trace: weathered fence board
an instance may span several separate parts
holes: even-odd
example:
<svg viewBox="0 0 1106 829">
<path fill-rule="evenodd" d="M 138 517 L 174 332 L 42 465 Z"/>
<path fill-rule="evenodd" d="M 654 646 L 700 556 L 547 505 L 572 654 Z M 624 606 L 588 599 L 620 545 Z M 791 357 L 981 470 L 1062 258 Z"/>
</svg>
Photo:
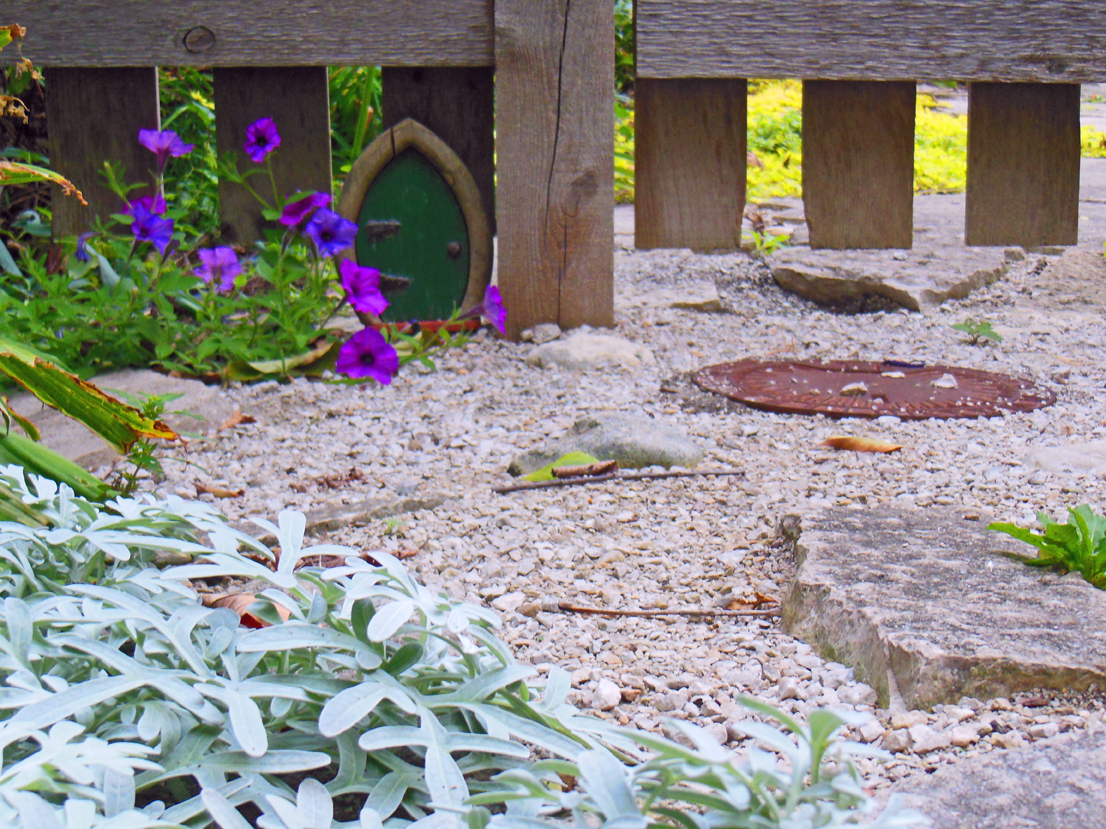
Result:
<svg viewBox="0 0 1106 829">
<path fill-rule="evenodd" d="M 913 161 L 915 110 L 915 85 L 909 82 L 833 81 L 805 81 L 803 88 L 803 160 L 802 175 L 803 197 L 811 248 L 911 248 L 912 242 Z"/>
<path fill-rule="evenodd" d="M 969 107 L 965 242 L 970 245 L 1069 245 L 1077 243 L 1079 173 L 1080 169 L 1080 89 L 1078 84 L 1006 84 L 976 83 L 969 86 Z"/>
<path fill-rule="evenodd" d="M 494 71 L 493 67 L 385 67 L 383 71 L 382 96 L 382 120 L 384 129 L 390 128 L 407 118 L 412 118 L 427 127 L 447 144 L 468 168 L 480 192 L 485 212 L 494 229 L 495 206 Z"/>
<path fill-rule="evenodd" d="M 941 80 L 1088 82 L 1106 80 L 1106 3 L 1098 0 L 804 0 L 636 0 L 637 70 L 640 77 L 786 77 L 859 80 Z"/>
<path fill-rule="evenodd" d="M 270 0 L 79 0 L 6 0 L 5 22 L 17 22 L 29 29 L 23 52 L 41 66 L 91 66 L 194 65 L 217 66 L 361 65 L 492 65 L 494 61 L 493 0 Z M 0 59 L 14 63 L 14 50 L 5 50 Z"/>
<path fill-rule="evenodd" d="M 635 87 L 635 246 L 640 249 L 686 247 L 698 250 L 737 249 L 740 245 L 746 185 L 746 119 L 747 83 L 743 80 L 719 79 L 639 79 Z"/>
<path fill-rule="evenodd" d="M 229 151 L 237 152 L 240 171 L 262 169 L 245 154 L 243 147 L 248 125 L 263 117 L 273 117 L 281 137 L 281 146 L 270 155 L 277 194 L 282 197 L 299 190 L 331 193 L 331 161 L 327 69 L 321 67 L 291 67 L 215 68 L 213 77 L 216 118 L 216 145 L 220 156 Z M 220 209 L 224 239 L 232 243 L 246 244 L 261 237 L 263 222 L 260 203 L 243 187 L 226 181 L 219 181 Z M 274 201 L 273 186 L 266 174 L 257 174 L 248 183 L 270 203 Z"/>
<path fill-rule="evenodd" d="M 538 322 L 555 321 L 565 328 L 585 324 L 610 326 L 613 322 L 613 96 L 614 46 L 613 3 L 608 0 L 499 0 L 495 3 L 499 177 L 497 198 L 499 279 L 506 307 L 510 309 L 507 322 L 509 337 Z"/>
<path fill-rule="evenodd" d="M 58 67 L 44 71 L 49 92 L 46 98 L 47 120 L 53 169 L 71 180 L 83 193 L 90 206 L 82 207 L 76 199 L 64 197 L 55 186 L 52 199 L 54 228 L 56 236 L 73 235 L 89 229 L 94 216 L 120 212 L 127 206 L 105 185 L 102 175 L 105 160 L 109 159 L 122 164 L 125 182 L 152 181 L 156 167 L 153 154 L 137 142 L 139 129 L 157 129 L 160 123 L 157 73 L 154 68 L 93 68 L 75 69 Z M 132 199 L 152 192 L 152 187 L 130 193 Z"/>
</svg>

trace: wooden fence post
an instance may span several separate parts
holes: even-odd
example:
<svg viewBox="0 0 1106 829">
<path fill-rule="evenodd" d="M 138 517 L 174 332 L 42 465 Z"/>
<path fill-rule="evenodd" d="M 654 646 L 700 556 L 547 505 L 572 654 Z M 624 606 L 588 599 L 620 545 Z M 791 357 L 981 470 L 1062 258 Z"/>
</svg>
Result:
<svg viewBox="0 0 1106 829">
<path fill-rule="evenodd" d="M 494 67 L 384 67 L 382 83 L 382 115 L 383 129 L 388 129 L 409 117 L 423 124 L 445 142 L 459 157 L 471 173 L 479 191 L 494 235 L 495 207 L 494 114 Z"/>
<path fill-rule="evenodd" d="M 635 244 L 638 249 L 687 247 L 698 250 L 735 249 L 740 247 L 746 188 L 747 151 L 747 81 L 743 79 L 637 79 L 635 86 Z"/>
<path fill-rule="evenodd" d="M 120 162 L 124 169 L 123 182 L 151 181 L 156 170 L 155 155 L 138 143 L 139 129 L 157 129 L 160 123 L 157 70 L 153 67 L 125 68 L 54 67 L 45 69 L 47 125 L 53 169 L 72 181 L 82 192 L 89 204 L 86 209 L 76 199 L 67 197 L 55 186 L 52 193 L 53 225 L 55 237 L 78 234 L 90 228 L 94 215 L 104 218 L 127 207 L 104 183 L 101 173 L 105 161 Z M 131 199 L 150 193 L 151 187 L 131 192 Z"/>
<path fill-rule="evenodd" d="M 1072 245 L 1077 243 L 1080 159 L 1079 84 L 993 83 L 972 83 L 969 87 L 968 140 L 965 242 L 969 245 L 1016 245 L 1027 247 L 1042 245 Z"/>
<path fill-rule="evenodd" d="M 283 197 L 298 190 L 331 193 L 331 168 L 328 79 L 326 67 L 288 67 L 214 68 L 214 83 L 217 150 L 220 156 L 229 151 L 237 152 L 240 171 L 262 168 L 250 160 L 243 150 L 247 127 L 259 118 L 272 117 L 281 137 L 281 145 L 271 156 L 278 195 Z M 221 181 L 219 186 L 220 208 L 224 242 L 247 245 L 262 236 L 262 207 L 244 187 Z M 272 187 L 266 175 L 251 176 L 250 185 L 269 202 L 273 201 Z"/>
<path fill-rule="evenodd" d="M 557 322 L 563 329 L 585 324 L 605 326 L 613 325 L 613 170 L 614 4 L 607 0 L 495 0 L 497 97 L 499 284 L 507 311 L 508 336 L 516 339 L 522 330 L 540 322 Z"/>
<path fill-rule="evenodd" d="M 803 196 L 811 248 L 912 248 L 913 154 L 914 140 L 915 84 L 911 82 L 847 81 L 805 81 L 803 88 Z"/>
</svg>

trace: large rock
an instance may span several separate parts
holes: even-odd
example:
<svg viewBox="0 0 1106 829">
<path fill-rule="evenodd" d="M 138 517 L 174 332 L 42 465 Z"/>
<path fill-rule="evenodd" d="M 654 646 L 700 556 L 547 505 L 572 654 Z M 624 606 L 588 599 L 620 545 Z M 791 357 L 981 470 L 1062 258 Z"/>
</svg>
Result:
<svg viewBox="0 0 1106 829">
<path fill-rule="evenodd" d="M 1028 748 L 989 752 L 940 767 L 933 774 L 912 776 L 893 789 L 903 795 L 904 805 L 922 812 L 933 820 L 933 829 L 1005 829 L 1009 827 L 1033 827 L 1040 829 L 1106 829 L 1106 809 L 1103 805 L 1103 792 L 1106 787 L 1106 730 L 1093 733 L 1069 734 L 1036 743 Z"/>
<path fill-rule="evenodd" d="M 615 336 L 591 333 L 587 331 L 578 331 L 568 338 L 552 341 L 534 348 L 526 357 L 526 363 L 542 368 L 557 367 L 574 371 L 596 368 L 619 367 L 629 369 L 639 368 L 643 364 L 651 364 L 655 361 L 652 352 L 643 346 Z"/>
<path fill-rule="evenodd" d="M 616 310 L 627 311 L 642 308 L 671 308 L 712 313 L 725 311 L 725 306 L 714 283 L 702 281 L 682 285 L 676 288 L 659 288 L 639 294 L 616 295 Z"/>
<path fill-rule="evenodd" d="M 542 448 L 527 451 L 516 458 L 508 468 L 509 474 L 518 476 L 535 471 L 574 451 L 584 452 L 602 460 L 617 460 L 621 468 L 640 468 L 657 465 L 667 468 L 674 466 L 693 468 L 703 459 L 703 451 L 683 433 L 651 418 L 614 412 L 601 413 L 578 420 L 565 436 Z"/>
<path fill-rule="evenodd" d="M 89 381 L 108 394 L 117 389 L 131 394 L 162 395 L 180 394 L 184 396 L 166 403 L 167 410 L 189 412 L 204 418 L 199 420 L 182 415 L 168 415 L 162 418 L 175 430 L 206 435 L 218 429 L 235 410 L 218 386 L 209 386 L 197 380 L 174 378 L 149 370 L 129 369 L 98 376 Z M 81 424 L 58 411 L 44 406 L 30 394 L 25 393 L 12 398 L 13 409 L 33 422 L 41 432 L 44 445 L 88 470 L 110 463 L 119 457 L 113 448 Z"/>
<path fill-rule="evenodd" d="M 1003 549 L 1029 554 L 1032 548 L 1005 535 L 989 532 L 977 521 L 966 520 L 962 509 L 931 507 L 922 511 L 882 508 L 864 511 L 836 510 L 823 513 L 799 539 L 800 567 L 784 601 L 783 628 L 811 643 L 825 657 L 854 667 L 859 678 L 876 689 L 884 706 L 888 704 L 889 671 L 909 709 L 955 702 L 963 696 L 990 698 L 1036 688 L 1082 691 L 1094 683 L 1106 688 L 1106 595 L 1075 575 L 1061 577 L 1026 566 L 1000 554 Z"/>
<path fill-rule="evenodd" d="M 1081 248 L 1069 248 L 1062 255 L 1050 262 L 1033 282 L 1033 295 L 1031 303 L 1042 307 L 1073 306 L 1082 305 L 1100 307 L 1106 304 L 1106 261 L 1101 250 L 1094 251 Z"/>
<path fill-rule="evenodd" d="M 1088 473 L 1098 475 L 1106 474 L 1106 441 L 1094 441 L 1092 442 L 1038 447 L 1030 451 L 1026 459 L 1027 463 L 1054 474 L 1069 473 Z"/>
<path fill-rule="evenodd" d="M 766 258 L 775 281 L 784 289 L 797 294 L 821 306 L 852 312 L 893 305 L 916 311 L 927 311 L 948 300 L 965 298 L 975 289 L 996 281 L 1007 271 L 1007 255 L 1002 248 L 966 248 L 961 246 L 939 255 L 930 250 L 815 250 L 805 247 L 784 248 Z M 1022 256 L 1020 251 L 1010 254 L 1010 258 Z"/>
</svg>

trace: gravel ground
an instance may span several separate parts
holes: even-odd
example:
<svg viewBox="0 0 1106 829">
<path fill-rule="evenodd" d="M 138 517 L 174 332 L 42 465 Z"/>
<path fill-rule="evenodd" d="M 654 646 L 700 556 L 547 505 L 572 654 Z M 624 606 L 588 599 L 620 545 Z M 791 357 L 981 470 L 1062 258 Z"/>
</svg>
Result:
<svg viewBox="0 0 1106 829">
<path fill-rule="evenodd" d="M 781 517 L 793 513 L 812 526 L 820 509 L 831 506 L 955 504 L 998 519 L 1030 522 L 1038 508 L 1058 516 L 1069 503 L 1103 504 L 1106 482 L 1097 476 L 1055 477 L 1021 463 L 1030 447 L 1103 438 L 1106 324 L 1100 312 L 1040 308 L 1029 285 L 1046 260 L 1033 254 L 999 282 L 926 316 L 897 311 L 843 317 L 817 308 L 774 287 L 764 266 L 742 255 L 696 256 L 683 251 L 617 253 L 618 335 L 651 348 L 657 360 L 635 371 L 573 373 L 533 368 L 522 362 L 530 346 L 484 339 L 440 359 L 436 374 L 405 368 L 388 388 L 266 383 L 226 390 L 236 406 L 257 421 L 190 445 L 184 457 L 196 466 L 169 463 L 165 490 L 194 498 L 196 481 L 247 492 L 218 504 L 232 519 L 274 514 L 285 505 L 306 511 L 380 496 L 449 498 L 439 507 L 330 532 L 328 541 L 410 555 L 409 566 L 426 582 L 503 611 L 505 636 L 521 659 L 546 670 L 556 664 L 572 672 L 576 702 L 598 715 L 649 730 L 664 729 L 663 716 L 702 723 L 722 741 L 740 737 L 731 727 L 746 715 L 735 697 L 747 692 L 801 716 L 820 705 L 843 705 L 871 715 L 852 735 L 897 752 L 881 769 L 862 760 L 874 787 L 976 753 L 1018 746 L 1067 730 L 1103 727 L 1103 699 L 1029 695 L 1018 699 L 970 700 L 924 712 L 874 708 L 875 694 L 842 665 L 825 662 L 805 643 L 781 632 L 776 619 L 603 618 L 558 612 L 557 602 L 631 610 L 732 607 L 780 594 L 794 570 L 793 551 L 777 530 Z M 1046 383 L 1058 392 L 1058 403 L 1046 411 L 978 421 L 840 421 L 758 412 L 729 402 L 660 391 L 685 386 L 680 376 L 702 365 L 746 357 L 925 360 L 1008 372 Z M 706 448 L 704 468 L 741 467 L 745 478 L 682 478 L 493 495 L 512 456 L 563 433 L 579 416 L 602 409 L 650 415 L 686 431 Z M 627 313 L 628 300 L 653 289 L 714 281 L 730 310 L 711 314 L 646 305 Z M 833 433 L 891 439 L 905 448 L 893 455 L 862 455 L 819 447 Z M 973 346 L 949 326 L 968 317 L 989 319 L 1005 337 L 1001 344 Z"/>
</svg>

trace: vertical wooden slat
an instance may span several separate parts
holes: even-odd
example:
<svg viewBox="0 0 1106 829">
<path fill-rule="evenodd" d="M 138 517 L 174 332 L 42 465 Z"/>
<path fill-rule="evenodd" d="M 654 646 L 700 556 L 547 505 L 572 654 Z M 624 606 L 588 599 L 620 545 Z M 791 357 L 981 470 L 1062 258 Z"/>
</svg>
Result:
<svg viewBox="0 0 1106 829">
<path fill-rule="evenodd" d="M 914 138 L 915 86 L 914 82 L 805 81 L 803 89 L 803 195 L 811 248 L 912 248 L 913 156 Z"/>
<path fill-rule="evenodd" d="M 740 247 L 746 186 L 747 86 L 745 79 L 638 79 L 635 85 L 635 246 L 640 249 L 685 247 L 700 250 L 733 249 Z"/>
<path fill-rule="evenodd" d="M 263 168 L 252 162 L 243 150 L 247 127 L 259 118 L 272 117 L 281 136 L 281 145 L 271 156 L 277 193 L 281 198 L 298 190 L 331 193 L 331 170 L 328 81 L 326 67 L 267 67 L 263 68 L 214 68 L 214 91 L 216 118 L 216 145 L 220 156 L 229 151 L 237 152 L 240 171 Z M 247 244 L 261 237 L 262 207 L 244 187 L 222 180 L 219 187 L 221 220 L 224 240 L 232 243 Z M 274 200 L 273 188 L 266 174 L 250 178 L 250 185 L 271 204 Z"/>
<path fill-rule="evenodd" d="M 965 240 L 968 245 L 1071 245 L 1077 242 L 1080 157 L 1079 84 L 974 83 L 969 86 L 968 143 Z"/>
<path fill-rule="evenodd" d="M 83 193 L 90 207 L 82 207 L 76 199 L 65 197 L 57 186 L 52 189 L 53 231 L 59 237 L 82 232 L 90 227 L 94 216 L 105 217 L 126 207 L 103 183 L 101 172 L 106 160 L 122 163 L 125 182 L 152 181 L 156 168 L 154 155 L 137 142 L 139 129 L 158 129 L 160 121 L 157 72 L 155 67 L 125 68 L 76 68 L 54 67 L 45 70 L 47 123 L 52 168 L 71 180 Z M 132 191 L 131 198 L 137 198 L 152 191 L 148 189 Z"/>
<path fill-rule="evenodd" d="M 472 175 L 480 192 L 485 210 L 494 231 L 495 210 L 494 115 L 494 67 L 384 67 L 383 72 L 382 97 L 383 128 L 387 129 L 407 118 L 412 118 L 427 127 L 440 138 L 457 154 Z"/>
<path fill-rule="evenodd" d="M 563 329 L 585 324 L 605 326 L 613 325 L 613 142 L 614 4 L 608 0 L 496 0 L 497 126 L 498 172 L 497 213 L 499 236 L 499 283 L 507 311 L 508 336 L 516 339 L 521 330 L 541 322 L 557 322 Z"/>
</svg>

